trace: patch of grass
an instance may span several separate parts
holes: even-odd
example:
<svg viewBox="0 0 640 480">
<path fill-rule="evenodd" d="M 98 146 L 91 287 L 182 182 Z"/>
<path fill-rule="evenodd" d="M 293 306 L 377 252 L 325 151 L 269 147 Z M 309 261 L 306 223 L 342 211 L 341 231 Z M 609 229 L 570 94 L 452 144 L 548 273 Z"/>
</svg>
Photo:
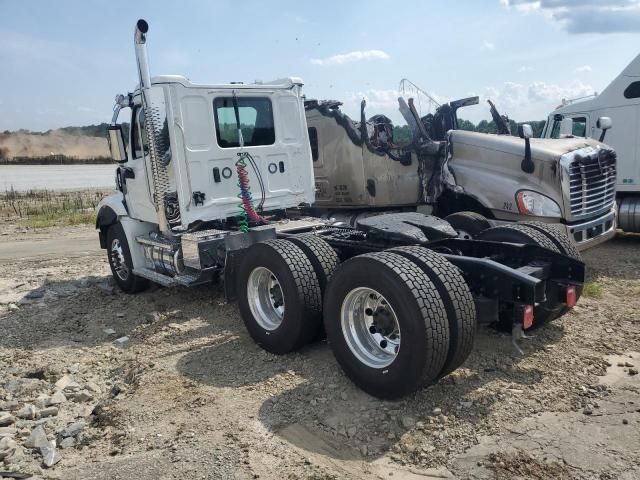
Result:
<svg viewBox="0 0 640 480">
<path fill-rule="evenodd" d="M 596 281 L 589 281 L 584 284 L 583 292 L 582 295 L 586 297 L 596 298 L 600 298 L 604 295 L 604 290 L 602 285 Z"/>
<path fill-rule="evenodd" d="M 23 220 L 23 224 L 29 228 L 44 228 L 54 226 L 61 226 L 85 224 L 95 224 L 96 216 L 95 212 L 91 211 L 85 212 L 79 211 L 67 210 L 63 211 L 51 212 L 33 215 L 28 217 Z"/>
<path fill-rule="evenodd" d="M 29 228 L 42 228 L 54 226 L 62 226 L 82 224 L 90 224 L 95 222 L 95 207 L 106 192 L 98 191 L 58 192 L 43 190 L 24 192 L 17 192 L 12 189 L 0 194 L 0 217 L 16 218 L 24 225 Z"/>
</svg>

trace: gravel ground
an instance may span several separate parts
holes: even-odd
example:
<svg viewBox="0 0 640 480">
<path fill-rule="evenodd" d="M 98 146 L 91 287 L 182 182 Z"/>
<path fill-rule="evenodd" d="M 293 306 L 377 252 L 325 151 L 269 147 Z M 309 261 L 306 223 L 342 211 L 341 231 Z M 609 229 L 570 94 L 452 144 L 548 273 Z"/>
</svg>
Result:
<svg viewBox="0 0 640 480">
<path fill-rule="evenodd" d="M 235 305 L 226 303 L 219 286 L 166 289 L 154 287 L 136 296 L 120 293 L 111 281 L 105 255 L 88 241 L 94 234 L 88 226 L 32 232 L 4 222 L 0 246 L 0 477 L 15 471 L 43 478 L 167 479 L 204 478 L 379 478 L 412 479 L 445 478 L 640 479 L 640 302 L 640 236 L 623 236 L 586 252 L 592 297 L 584 297 L 571 313 L 540 330 L 522 346 L 527 356 L 518 356 L 508 337 L 484 326 L 479 329 L 474 351 L 463 367 L 436 384 L 398 402 L 376 400 L 354 387 L 340 370 L 325 342 L 315 343 L 297 353 L 279 357 L 260 350 L 247 335 Z M 74 241 L 83 247 L 77 255 L 68 255 Z"/>
</svg>

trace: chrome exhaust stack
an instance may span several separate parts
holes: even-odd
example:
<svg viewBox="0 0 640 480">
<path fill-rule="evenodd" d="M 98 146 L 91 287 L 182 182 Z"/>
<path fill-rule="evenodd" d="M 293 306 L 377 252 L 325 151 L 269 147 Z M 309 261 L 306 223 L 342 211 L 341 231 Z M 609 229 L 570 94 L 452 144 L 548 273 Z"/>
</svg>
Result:
<svg viewBox="0 0 640 480">
<path fill-rule="evenodd" d="M 144 110 L 145 122 L 149 140 L 149 154 L 153 180 L 153 200 L 158 216 L 158 221 L 160 232 L 168 236 L 172 236 L 171 228 L 167 219 L 167 206 L 175 210 L 176 199 L 173 200 L 173 205 L 169 205 L 169 177 L 167 169 L 168 163 L 159 161 L 170 145 L 166 145 L 161 134 L 164 125 L 167 121 L 166 110 L 163 99 L 161 104 L 153 99 L 150 71 L 146 45 L 146 37 L 149 27 L 147 22 L 143 19 L 138 19 L 134 31 L 134 39 L 136 59 L 139 75 L 142 104 Z"/>
<path fill-rule="evenodd" d="M 150 89 L 151 85 L 150 71 L 146 46 L 146 34 L 148 31 L 148 23 L 143 19 L 138 19 L 134 32 L 134 38 L 136 59 L 137 63 L 141 89 L 146 90 Z"/>
</svg>

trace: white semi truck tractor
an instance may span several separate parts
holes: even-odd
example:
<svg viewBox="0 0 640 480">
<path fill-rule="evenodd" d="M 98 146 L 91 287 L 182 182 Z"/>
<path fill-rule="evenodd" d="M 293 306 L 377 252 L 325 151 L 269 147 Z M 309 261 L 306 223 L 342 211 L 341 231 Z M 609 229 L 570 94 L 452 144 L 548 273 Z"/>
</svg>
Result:
<svg viewBox="0 0 640 480">
<path fill-rule="evenodd" d="M 364 219 L 353 226 L 338 225 L 299 213 L 315 201 L 313 163 L 305 118 L 302 81 L 294 78 L 262 83 L 197 85 L 180 76 L 150 77 L 146 48 L 148 24 L 139 19 L 134 34 L 140 84 L 130 93 L 118 96 L 108 136 L 112 158 L 117 162 L 116 191 L 98 204 L 96 227 L 117 285 L 128 294 L 143 291 L 151 281 L 166 287 L 196 285 L 221 278 L 228 300 L 236 300 L 248 333 L 264 350 L 284 355 L 316 339 L 323 329 L 340 366 L 354 382 L 369 393 L 386 398 L 398 398 L 455 370 L 464 362 L 472 349 L 477 321 L 492 321 L 512 330 L 516 339 L 525 331 L 561 316 L 577 302 L 583 285 L 585 267 L 568 238 L 558 231 L 535 223 L 493 227 L 482 240 L 466 240 L 445 220 L 413 212 L 384 215 Z M 127 143 L 117 117 L 129 108 L 130 131 Z"/>
<path fill-rule="evenodd" d="M 588 137 L 598 138 L 615 148 L 617 155 L 617 175 L 610 178 L 602 177 L 600 165 L 584 169 L 579 174 L 580 182 L 588 186 L 590 195 L 595 196 L 604 192 L 611 199 L 615 199 L 618 206 L 618 227 L 627 232 L 640 232 L 640 55 L 637 55 L 631 62 L 601 93 L 573 100 L 563 100 L 561 105 L 548 116 L 542 136 L 547 138 Z M 608 121 L 602 122 L 602 116 L 610 118 L 614 126 L 610 131 L 606 131 L 611 125 Z M 593 211 L 597 202 L 593 201 L 584 205 Z"/>
</svg>

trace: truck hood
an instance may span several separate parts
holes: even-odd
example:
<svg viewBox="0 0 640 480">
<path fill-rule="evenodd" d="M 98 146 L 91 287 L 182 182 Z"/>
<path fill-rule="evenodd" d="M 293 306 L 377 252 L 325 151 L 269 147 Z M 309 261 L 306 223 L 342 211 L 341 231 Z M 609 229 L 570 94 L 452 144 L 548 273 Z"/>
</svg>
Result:
<svg viewBox="0 0 640 480">
<path fill-rule="evenodd" d="M 451 131 L 451 140 L 455 149 L 455 143 L 460 143 L 484 149 L 492 150 L 513 155 L 524 155 L 525 143 L 523 139 L 514 136 L 490 134 L 457 130 Z M 545 139 L 534 138 L 530 139 L 532 158 L 539 161 L 557 161 L 563 154 L 577 150 L 588 146 L 595 147 L 597 146 L 606 147 L 606 145 L 590 138 L 574 137 L 553 139 L 543 138 Z"/>
</svg>

